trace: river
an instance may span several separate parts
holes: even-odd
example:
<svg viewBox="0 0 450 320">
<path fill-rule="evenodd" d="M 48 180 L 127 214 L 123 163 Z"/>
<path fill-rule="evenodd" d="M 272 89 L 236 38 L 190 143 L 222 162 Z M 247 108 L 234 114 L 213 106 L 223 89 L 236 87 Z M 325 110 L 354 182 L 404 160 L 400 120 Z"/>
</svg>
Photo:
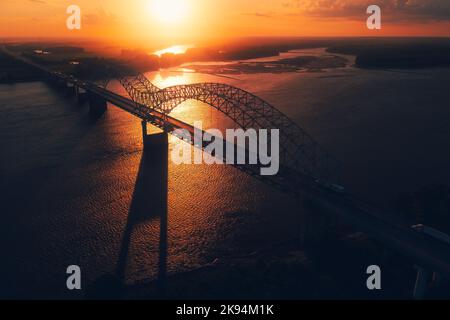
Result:
<svg viewBox="0 0 450 320">
<path fill-rule="evenodd" d="M 1 266 L 0 297 L 43 298 L 75 298 L 78 294 L 65 289 L 66 267 L 73 264 L 81 266 L 84 284 L 88 285 L 103 274 L 120 272 L 128 284 L 156 278 L 162 272 L 173 274 L 194 269 L 222 257 L 247 254 L 275 243 L 298 240 L 302 211 L 298 202 L 231 167 L 220 165 L 176 165 L 169 161 L 167 172 L 167 252 L 161 253 L 160 217 L 154 212 L 152 196 L 161 191 L 146 165 L 142 153 L 141 125 L 138 119 L 113 106 L 101 117 L 95 120 L 88 115 L 88 105 L 80 105 L 42 82 L 0 85 L 0 127 L 1 137 L 0 177 L 2 222 L 0 227 L 2 260 Z M 422 186 L 450 182 L 450 113 L 447 90 L 450 69 L 399 70 L 363 70 L 350 67 L 314 72 L 259 73 L 222 76 L 195 73 L 178 68 L 149 73 L 147 77 L 160 87 L 180 84 L 211 81 L 232 84 L 260 96 L 292 118 L 342 163 L 342 184 L 351 192 L 383 206 L 388 205 L 398 193 L 414 191 Z M 204 128 L 225 128 L 235 125 L 220 113 L 196 101 L 188 101 L 174 111 L 172 115 L 190 123 L 202 119 Z M 143 200 L 148 211 L 141 219 L 128 220 L 137 203 Z M 109 89 L 124 92 L 117 82 L 111 82 Z M 169 150 L 181 142 L 171 136 Z"/>
</svg>

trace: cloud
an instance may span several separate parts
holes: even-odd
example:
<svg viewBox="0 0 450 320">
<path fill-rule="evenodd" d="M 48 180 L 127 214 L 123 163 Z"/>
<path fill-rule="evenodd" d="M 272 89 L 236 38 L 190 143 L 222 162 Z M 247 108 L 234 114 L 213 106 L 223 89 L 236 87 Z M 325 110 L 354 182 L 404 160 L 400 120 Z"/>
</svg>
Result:
<svg viewBox="0 0 450 320">
<path fill-rule="evenodd" d="M 269 18 L 274 16 L 274 15 L 270 13 L 256 12 L 247 12 L 249 13 L 244 13 L 241 15 L 250 16 L 266 18 Z"/>
<path fill-rule="evenodd" d="M 382 15 L 392 22 L 398 21 L 399 22 L 406 20 L 430 21 L 443 20 L 450 20 L 450 0 L 285 0 L 282 4 L 283 7 L 293 13 L 318 17 L 354 18 L 358 18 L 366 14 L 366 10 L 369 5 L 376 4 L 382 9 Z"/>
</svg>

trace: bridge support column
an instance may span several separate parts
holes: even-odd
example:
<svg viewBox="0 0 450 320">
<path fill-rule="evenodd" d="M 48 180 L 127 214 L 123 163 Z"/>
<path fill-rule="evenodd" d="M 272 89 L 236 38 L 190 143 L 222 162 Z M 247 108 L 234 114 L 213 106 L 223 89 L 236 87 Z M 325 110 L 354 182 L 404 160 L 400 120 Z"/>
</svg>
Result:
<svg viewBox="0 0 450 320">
<path fill-rule="evenodd" d="M 89 112 L 90 110 L 91 115 L 98 116 L 102 115 L 107 109 L 107 101 L 103 98 L 91 92 L 88 93 L 89 99 L 89 108 L 90 106 Z"/>
<path fill-rule="evenodd" d="M 59 81 L 56 77 L 52 75 L 53 76 L 48 76 L 47 79 L 48 83 L 49 83 L 53 86 L 58 86 Z"/>
<path fill-rule="evenodd" d="M 168 134 L 165 132 L 158 133 L 148 134 L 147 125 L 147 121 L 142 121 L 142 127 L 143 141 L 144 151 L 157 150 L 161 150 L 166 149 L 167 151 L 168 145 Z"/>
<path fill-rule="evenodd" d="M 67 87 L 67 85 L 65 81 L 61 79 L 56 78 L 53 82 L 54 86 L 60 89 L 63 89 Z"/>
<path fill-rule="evenodd" d="M 417 276 L 415 285 L 414 289 L 413 298 L 417 300 L 420 300 L 424 298 L 429 278 L 431 273 L 426 269 L 425 268 L 420 266 L 416 266 L 417 272 Z"/>
<path fill-rule="evenodd" d="M 72 96 L 76 95 L 76 87 L 77 86 L 73 85 L 66 84 L 66 95 L 68 96 Z"/>
<path fill-rule="evenodd" d="M 87 99 L 87 92 L 83 89 L 77 86 L 76 89 L 76 97 L 79 104 L 83 104 Z"/>
</svg>

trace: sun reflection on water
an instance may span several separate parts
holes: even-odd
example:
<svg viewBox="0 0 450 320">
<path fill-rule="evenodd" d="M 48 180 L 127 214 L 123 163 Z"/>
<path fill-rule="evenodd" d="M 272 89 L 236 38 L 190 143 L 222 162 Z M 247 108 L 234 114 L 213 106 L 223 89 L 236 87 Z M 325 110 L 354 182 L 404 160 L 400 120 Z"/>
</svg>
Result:
<svg viewBox="0 0 450 320">
<path fill-rule="evenodd" d="M 176 45 L 160 50 L 156 51 L 152 54 L 154 54 L 160 57 L 165 54 L 183 54 L 187 52 L 187 50 L 194 47 L 193 45 Z"/>
<path fill-rule="evenodd" d="M 156 72 L 152 72 L 145 74 L 151 82 L 160 88 L 166 88 L 172 86 L 202 82 L 206 81 L 192 70 L 184 68 L 178 68 L 176 69 L 172 68 L 170 69 L 162 69 Z"/>
</svg>

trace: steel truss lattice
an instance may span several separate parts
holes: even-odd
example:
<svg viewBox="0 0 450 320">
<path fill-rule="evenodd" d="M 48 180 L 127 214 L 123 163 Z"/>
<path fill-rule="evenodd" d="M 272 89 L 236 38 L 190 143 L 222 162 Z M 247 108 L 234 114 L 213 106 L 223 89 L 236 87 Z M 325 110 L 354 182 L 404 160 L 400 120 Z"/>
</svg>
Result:
<svg viewBox="0 0 450 320">
<path fill-rule="evenodd" d="M 309 177 L 326 181 L 336 182 L 339 169 L 338 162 L 326 152 L 298 125 L 283 113 L 262 99 L 246 91 L 230 85 L 219 83 L 202 83 L 173 86 L 161 89 L 154 85 L 143 74 L 119 78 L 120 82 L 131 98 L 139 108 L 146 107 L 160 112 L 167 115 L 183 102 L 193 99 L 207 104 L 228 116 L 240 127 L 245 130 L 250 129 L 280 129 L 280 164 L 291 168 Z"/>
</svg>

